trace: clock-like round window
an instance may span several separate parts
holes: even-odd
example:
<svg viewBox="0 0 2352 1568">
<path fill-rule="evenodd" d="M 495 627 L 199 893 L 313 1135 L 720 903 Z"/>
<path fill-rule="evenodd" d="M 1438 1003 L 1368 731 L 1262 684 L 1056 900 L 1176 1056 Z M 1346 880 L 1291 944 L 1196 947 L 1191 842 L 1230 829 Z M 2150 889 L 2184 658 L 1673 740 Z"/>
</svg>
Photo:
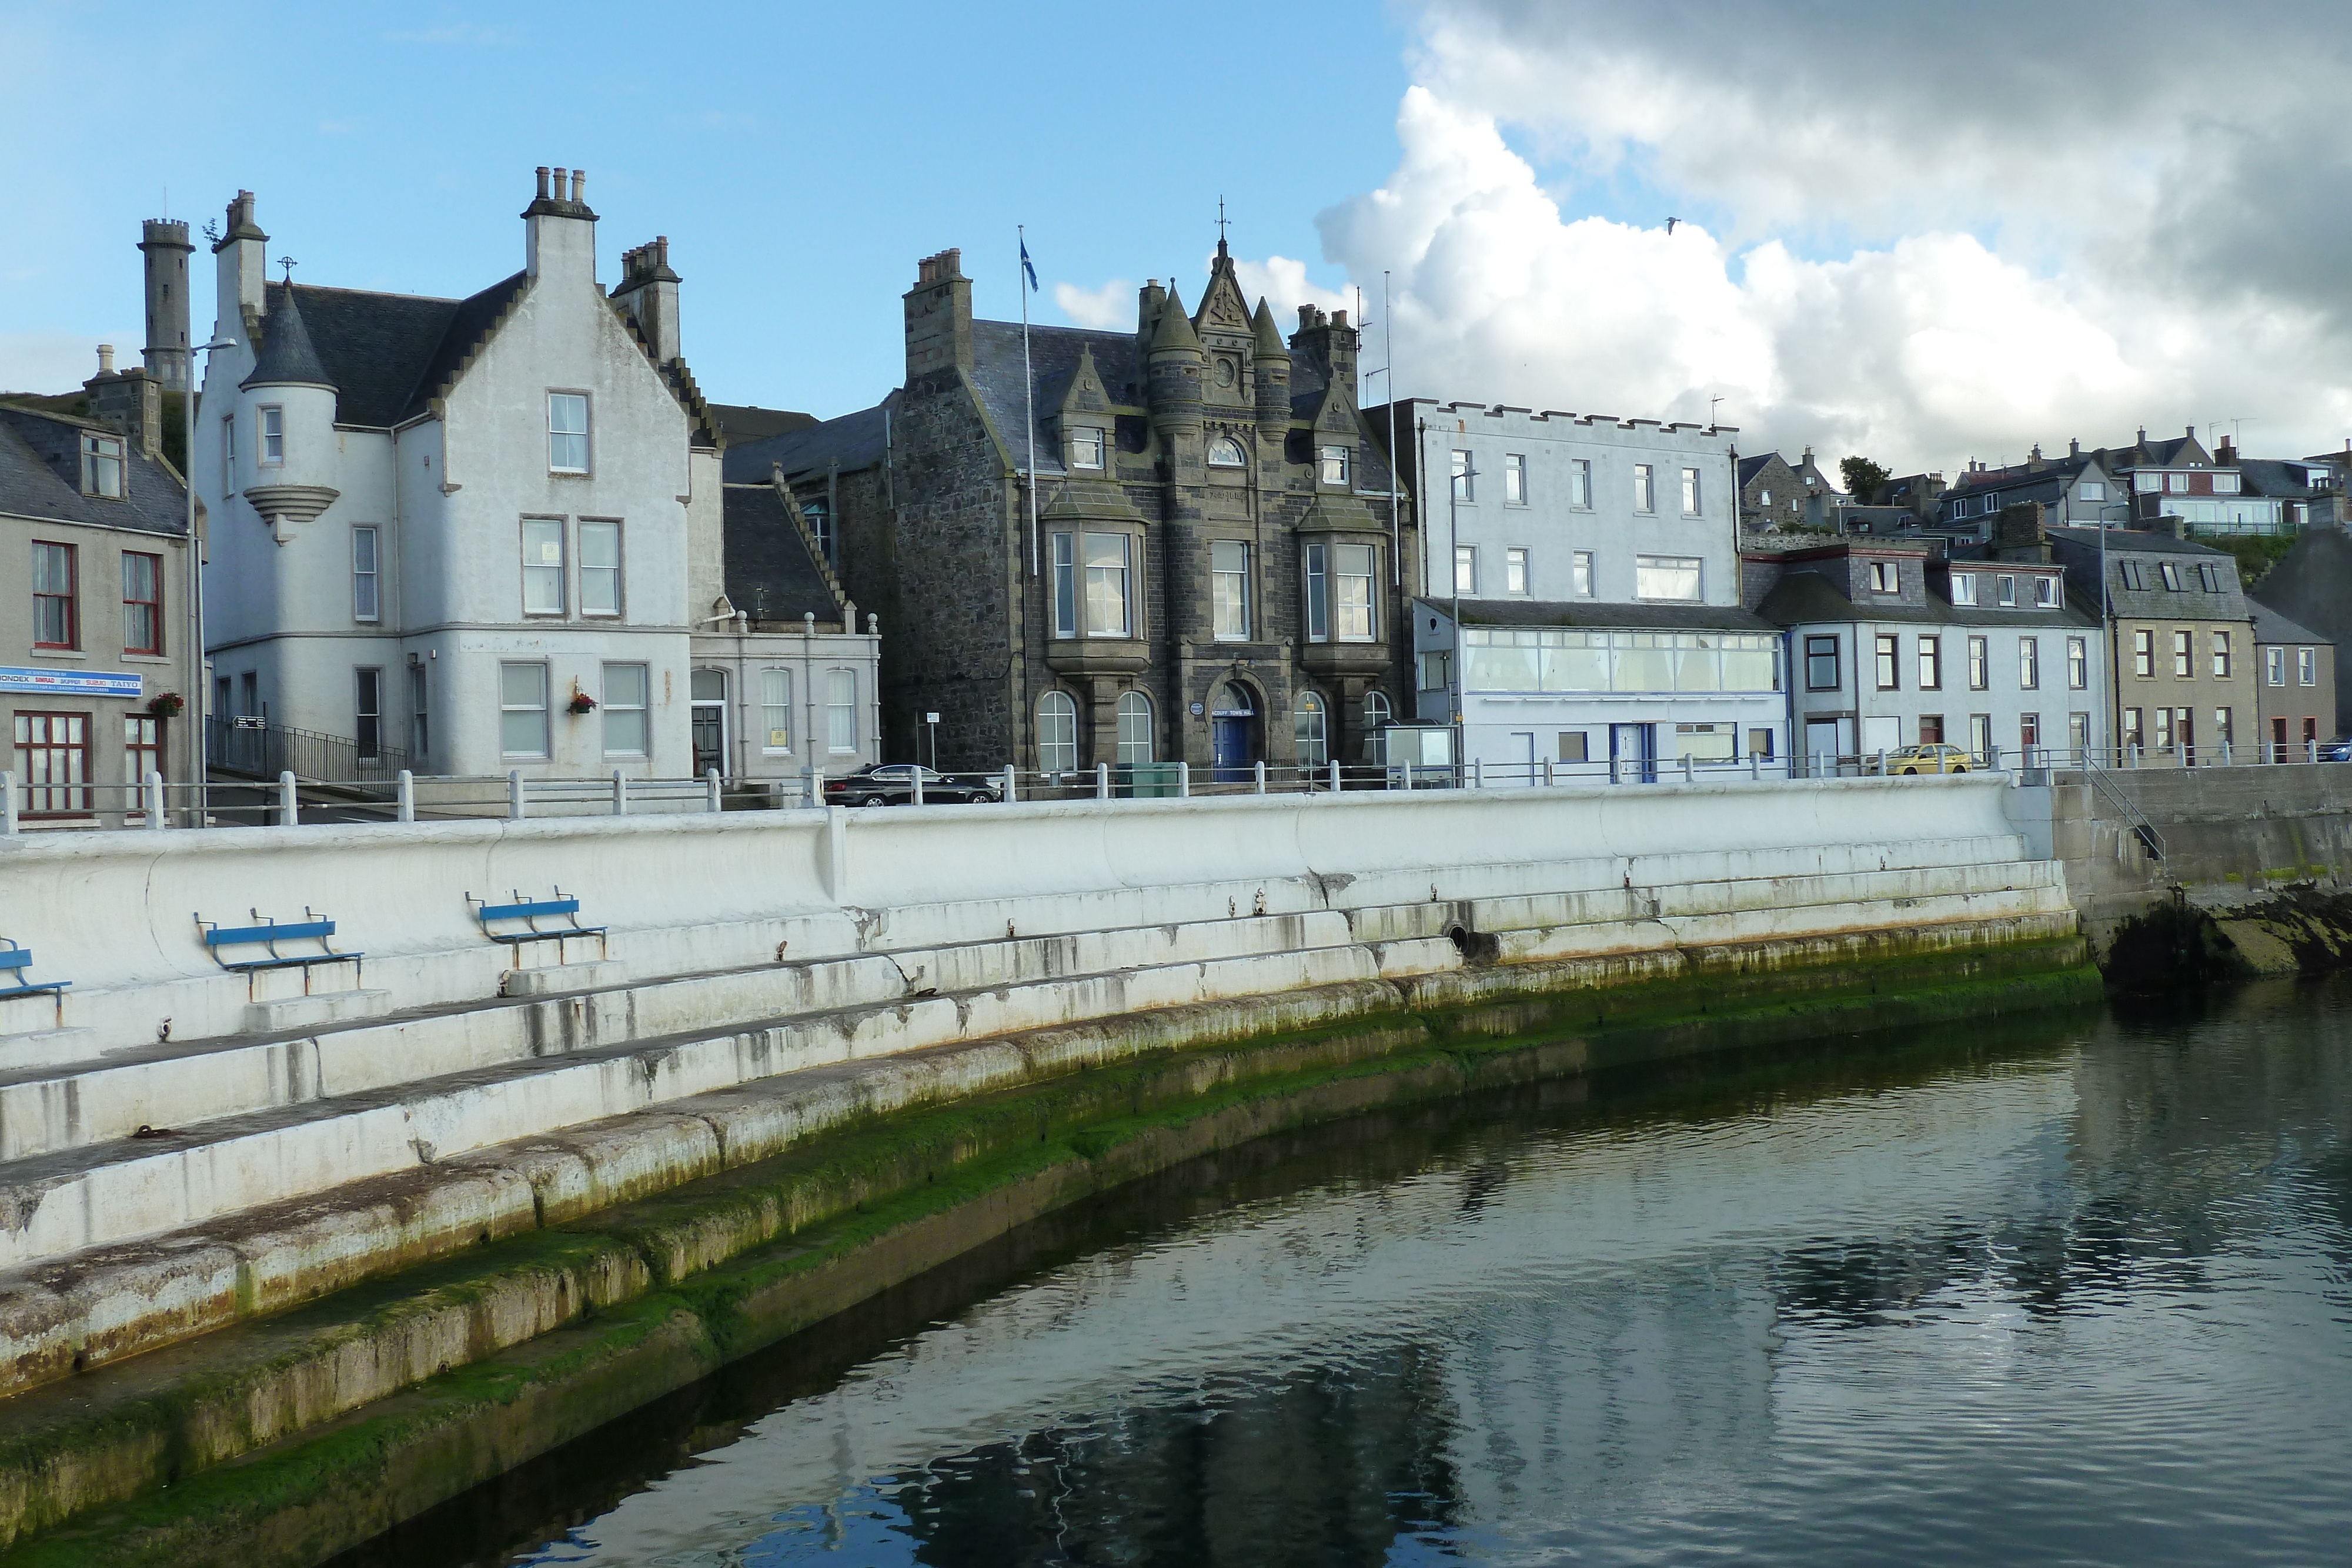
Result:
<svg viewBox="0 0 2352 1568">
<path fill-rule="evenodd" d="M 1234 384 L 1237 373 L 1234 362 L 1231 359 L 1220 358 L 1217 362 L 1216 374 L 1218 382 L 1221 386 L 1229 387 Z"/>
</svg>

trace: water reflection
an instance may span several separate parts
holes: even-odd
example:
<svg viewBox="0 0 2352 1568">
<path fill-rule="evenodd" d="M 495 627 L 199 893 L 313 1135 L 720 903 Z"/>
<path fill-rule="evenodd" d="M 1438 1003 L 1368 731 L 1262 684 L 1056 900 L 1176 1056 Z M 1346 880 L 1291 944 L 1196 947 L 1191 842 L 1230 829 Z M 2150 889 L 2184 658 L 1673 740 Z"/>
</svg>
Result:
<svg viewBox="0 0 2352 1568">
<path fill-rule="evenodd" d="M 1738 1077 L 1682 1069 L 1582 1093 L 1558 1086 L 1495 1105 L 1375 1120 L 1255 1151 L 1103 1210 L 957 1299 L 926 1301 L 880 1340 L 841 1339 L 834 1363 L 697 1394 L 693 1419 L 581 1516 L 507 1561 L 610 1564 L 1241 1564 L 1689 1561 L 2202 1563 L 2334 1560 L 2352 1512 L 2340 1458 L 2352 1380 L 2344 1286 L 2352 1252 L 2352 1016 L 2341 993 L 2274 988 L 2192 1020 L 2105 1024 L 2000 1049 L 1941 1047 L 1890 1067 L 1885 1048 Z M 488 1560 L 476 1542 L 396 1561 Z M 570 1456 L 599 1464 L 629 1445 L 609 1437 Z"/>
</svg>

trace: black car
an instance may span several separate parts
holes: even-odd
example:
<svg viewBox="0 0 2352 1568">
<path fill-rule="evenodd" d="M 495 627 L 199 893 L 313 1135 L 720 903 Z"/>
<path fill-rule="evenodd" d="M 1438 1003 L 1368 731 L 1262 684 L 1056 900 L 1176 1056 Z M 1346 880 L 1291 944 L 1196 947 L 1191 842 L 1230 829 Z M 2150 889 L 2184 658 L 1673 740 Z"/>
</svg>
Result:
<svg viewBox="0 0 2352 1568">
<path fill-rule="evenodd" d="M 825 780 L 826 803 L 866 808 L 912 802 L 915 777 L 921 776 L 924 803 L 997 802 L 1002 797 L 1001 781 L 981 774 L 944 774 L 915 764 L 876 764 L 845 776 Z"/>
</svg>

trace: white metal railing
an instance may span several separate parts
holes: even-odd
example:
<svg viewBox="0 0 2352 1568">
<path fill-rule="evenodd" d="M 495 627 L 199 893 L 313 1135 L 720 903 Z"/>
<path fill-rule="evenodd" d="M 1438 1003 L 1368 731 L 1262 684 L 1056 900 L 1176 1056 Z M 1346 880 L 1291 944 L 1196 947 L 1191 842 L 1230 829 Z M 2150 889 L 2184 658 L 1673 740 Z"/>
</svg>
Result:
<svg viewBox="0 0 2352 1568">
<path fill-rule="evenodd" d="M 1185 763 L 1105 764 L 1055 771 L 1014 768 L 947 775 L 876 791 L 856 776 L 725 780 L 714 770 L 698 779 L 643 778 L 616 771 L 602 777 L 427 776 L 401 771 L 392 779 L 324 780 L 281 772 L 274 781 L 174 783 L 152 771 L 139 783 L 26 779 L 0 770 L 0 837 L 56 829 L 147 829 L 656 814 L 806 809 L 821 804 L 938 804 L 978 800 L 1016 802 L 1189 799 L 1365 790 L 1542 789 L 1584 784 L 1669 787 L 1693 783 L 1866 778 L 1938 771 L 1937 762 L 1893 750 L 1803 757 L 1508 761 L 1477 758 L 1464 764 L 1253 764 L 1239 768 L 1194 768 Z M 2242 749 L 2229 743 L 2158 751 L 2126 746 L 2112 756 L 2040 747 L 1960 756 L 1944 769 L 1996 772 L 2037 784 L 2054 773 L 2080 774 L 2146 837 L 2154 831 L 2119 790 L 2116 775 L 2142 768 L 2267 766 L 2319 763 L 2323 746 L 2315 741 Z"/>
</svg>

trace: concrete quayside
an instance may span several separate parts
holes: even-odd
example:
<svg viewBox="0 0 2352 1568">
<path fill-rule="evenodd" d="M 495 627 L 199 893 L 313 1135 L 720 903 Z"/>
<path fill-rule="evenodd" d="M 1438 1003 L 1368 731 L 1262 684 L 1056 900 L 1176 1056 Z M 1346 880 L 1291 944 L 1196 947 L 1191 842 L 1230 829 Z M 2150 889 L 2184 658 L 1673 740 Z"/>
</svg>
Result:
<svg viewBox="0 0 2352 1568">
<path fill-rule="evenodd" d="M 1582 1071 L 1612 1051 L 1651 1055 L 2095 995 L 2061 862 L 2034 854 L 2007 779 L 1958 778 L 1305 797 L 39 836 L 0 844 L 0 935 L 34 949 L 33 979 L 71 979 L 66 995 L 0 1000 L 0 1430 L 1 1537 L 51 1554 L 127 1550 L 100 1522 L 173 1482 L 311 1442 L 599 1322 L 674 1343 L 549 1402 L 508 1404 L 498 1440 L 463 1463 L 418 1464 L 334 1539 L 289 1526 L 278 1561 L 326 1553 L 570 1436 L 725 1359 L 1041 1207 L 1276 1124 L 1507 1076 Z M 730 1331 L 667 1299 L 686 1283 L 809 1253 L 827 1223 L 869 1260 Z M 364 957 L 245 975 L 225 971 L 199 940 L 196 920 L 302 919 L 334 918 L 331 949 Z M 548 898 L 559 887 L 604 935 L 504 945 L 488 939 L 467 898 Z M 853 1224 L 859 1207 L 950 1177 L 972 1214 L 901 1236 Z M 1002 1129 L 1087 1126 L 1085 1165 L 979 1172 L 1044 1137 Z M 877 1138 L 894 1152 L 817 1179 L 782 1166 Z M 142 1515 L 153 1551 L 194 1562 L 200 1536 Z M 1100 1130 L 1198 1101 L 1188 1132 Z M 937 1139 L 908 1155 L 888 1131 L 940 1116 Z M 443 1454 L 480 1411 L 416 1448 Z M 323 1492 L 282 1511 L 316 1524 Z"/>
</svg>

